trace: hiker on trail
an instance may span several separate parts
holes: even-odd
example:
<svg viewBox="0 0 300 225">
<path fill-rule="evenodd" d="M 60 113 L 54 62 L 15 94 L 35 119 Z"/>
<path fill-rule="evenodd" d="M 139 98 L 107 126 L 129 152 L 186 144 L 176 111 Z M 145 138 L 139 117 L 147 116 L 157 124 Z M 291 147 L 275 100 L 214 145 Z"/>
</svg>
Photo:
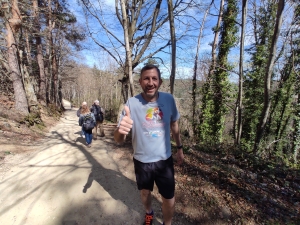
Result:
<svg viewBox="0 0 300 225">
<path fill-rule="evenodd" d="M 105 112 L 103 108 L 99 106 L 99 100 L 95 100 L 93 105 L 92 106 L 90 110 L 94 115 L 96 120 L 95 132 L 94 133 L 94 138 L 97 139 L 98 130 L 99 128 L 100 136 L 100 137 L 104 137 L 105 136 L 103 126 L 104 116 Z"/>
<path fill-rule="evenodd" d="M 170 130 L 177 145 L 177 164 L 182 164 L 184 158 L 182 142 L 180 136 L 178 120 L 180 115 L 177 109 L 175 101 L 172 95 L 167 93 L 157 91 L 162 83 L 160 71 L 155 65 L 146 65 L 141 71 L 139 82 L 143 92 L 133 97 L 129 98 L 125 105 L 117 127 L 114 133 L 114 138 L 116 142 L 120 143 L 124 142 L 127 134 L 132 130 L 133 157 L 137 186 L 140 191 L 141 199 L 146 211 L 144 225 L 152 225 L 154 213 L 151 204 L 153 187 L 155 183 L 162 197 L 162 208 L 164 225 L 171 225 L 173 215 L 175 208 L 175 199 L 174 195 L 175 189 L 174 166 L 171 149 Z"/>
<path fill-rule="evenodd" d="M 81 111 L 83 105 L 87 105 L 87 102 L 83 101 L 85 102 L 82 102 L 82 104 L 77 111 L 77 117 L 80 117 Z M 84 132 L 82 128 L 81 133 L 81 135 L 84 139 L 85 137 Z"/>
<path fill-rule="evenodd" d="M 92 131 L 95 126 L 96 121 L 95 120 L 94 114 L 90 112 L 90 111 L 87 105 L 82 105 L 81 112 L 79 118 L 79 125 L 82 126 L 82 129 L 84 133 L 86 141 L 87 146 L 90 147 L 91 147 L 92 139 Z"/>
<path fill-rule="evenodd" d="M 82 104 L 77 111 L 77 117 L 80 117 L 81 111 L 83 105 L 87 105 L 87 102 L 82 102 Z"/>
</svg>

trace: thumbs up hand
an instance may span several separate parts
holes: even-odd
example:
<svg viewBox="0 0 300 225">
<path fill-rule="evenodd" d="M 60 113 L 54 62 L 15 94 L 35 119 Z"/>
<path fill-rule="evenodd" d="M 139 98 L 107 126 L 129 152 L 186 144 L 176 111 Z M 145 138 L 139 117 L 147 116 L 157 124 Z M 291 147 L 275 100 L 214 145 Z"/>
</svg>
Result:
<svg viewBox="0 0 300 225">
<path fill-rule="evenodd" d="M 125 105 L 124 108 L 125 112 L 125 116 L 122 119 L 120 123 L 119 130 L 118 128 L 119 133 L 126 135 L 129 133 L 132 127 L 133 121 L 130 117 L 130 111 L 129 107 Z"/>
</svg>

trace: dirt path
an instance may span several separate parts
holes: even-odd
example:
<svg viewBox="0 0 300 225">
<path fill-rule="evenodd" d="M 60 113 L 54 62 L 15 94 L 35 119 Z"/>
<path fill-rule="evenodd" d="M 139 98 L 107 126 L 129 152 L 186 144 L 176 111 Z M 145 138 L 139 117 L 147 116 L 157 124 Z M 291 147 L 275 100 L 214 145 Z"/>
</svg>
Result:
<svg viewBox="0 0 300 225">
<path fill-rule="evenodd" d="M 69 109 L 56 126 L 52 128 L 46 138 L 33 144 L 27 153 L 7 156 L 0 166 L 0 224 L 5 225 L 90 225 L 94 224 L 101 225 L 119 225 L 123 224 L 134 225 L 141 224 L 145 212 L 140 202 L 138 191 L 136 187 L 132 161 L 131 151 L 115 144 L 112 138 L 113 125 L 105 125 L 106 137 L 93 140 L 91 149 L 85 146 L 85 139 L 81 137 L 76 115 L 76 109 Z M 154 209 L 156 213 L 155 224 L 160 224 L 161 216 L 159 198 L 154 198 Z M 174 224 L 186 224 L 179 215 Z"/>
</svg>

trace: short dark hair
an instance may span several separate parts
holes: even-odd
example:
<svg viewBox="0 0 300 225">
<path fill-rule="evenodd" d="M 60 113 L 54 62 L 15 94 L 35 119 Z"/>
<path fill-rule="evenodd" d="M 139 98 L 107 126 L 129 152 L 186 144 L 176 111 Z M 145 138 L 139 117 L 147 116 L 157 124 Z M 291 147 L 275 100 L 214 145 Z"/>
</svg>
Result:
<svg viewBox="0 0 300 225">
<path fill-rule="evenodd" d="M 161 78 L 161 73 L 159 69 L 156 65 L 150 64 L 148 64 L 144 66 L 141 70 L 140 76 L 141 76 L 143 72 L 147 70 L 156 69 L 156 70 L 158 74 L 160 80 Z"/>
</svg>

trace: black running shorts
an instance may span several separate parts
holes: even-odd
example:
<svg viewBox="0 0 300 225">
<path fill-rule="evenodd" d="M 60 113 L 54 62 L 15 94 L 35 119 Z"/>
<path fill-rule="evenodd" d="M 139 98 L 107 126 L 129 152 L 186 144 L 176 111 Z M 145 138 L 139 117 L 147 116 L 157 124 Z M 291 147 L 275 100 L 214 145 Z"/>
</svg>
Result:
<svg viewBox="0 0 300 225">
<path fill-rule="evenodd" d="M 174 197 L 175 188 L 174 167 L 173 160 L 172 156 L 165 160 L 161 160 L 157 162 L 149 163 L 143 163 L 133 158 L 137 185 L 139 190 L 145 189 L 153 192 L 154 182 L 158 188 L 160 194 L 166 199 L 170 199 Z"/>
</svg>

